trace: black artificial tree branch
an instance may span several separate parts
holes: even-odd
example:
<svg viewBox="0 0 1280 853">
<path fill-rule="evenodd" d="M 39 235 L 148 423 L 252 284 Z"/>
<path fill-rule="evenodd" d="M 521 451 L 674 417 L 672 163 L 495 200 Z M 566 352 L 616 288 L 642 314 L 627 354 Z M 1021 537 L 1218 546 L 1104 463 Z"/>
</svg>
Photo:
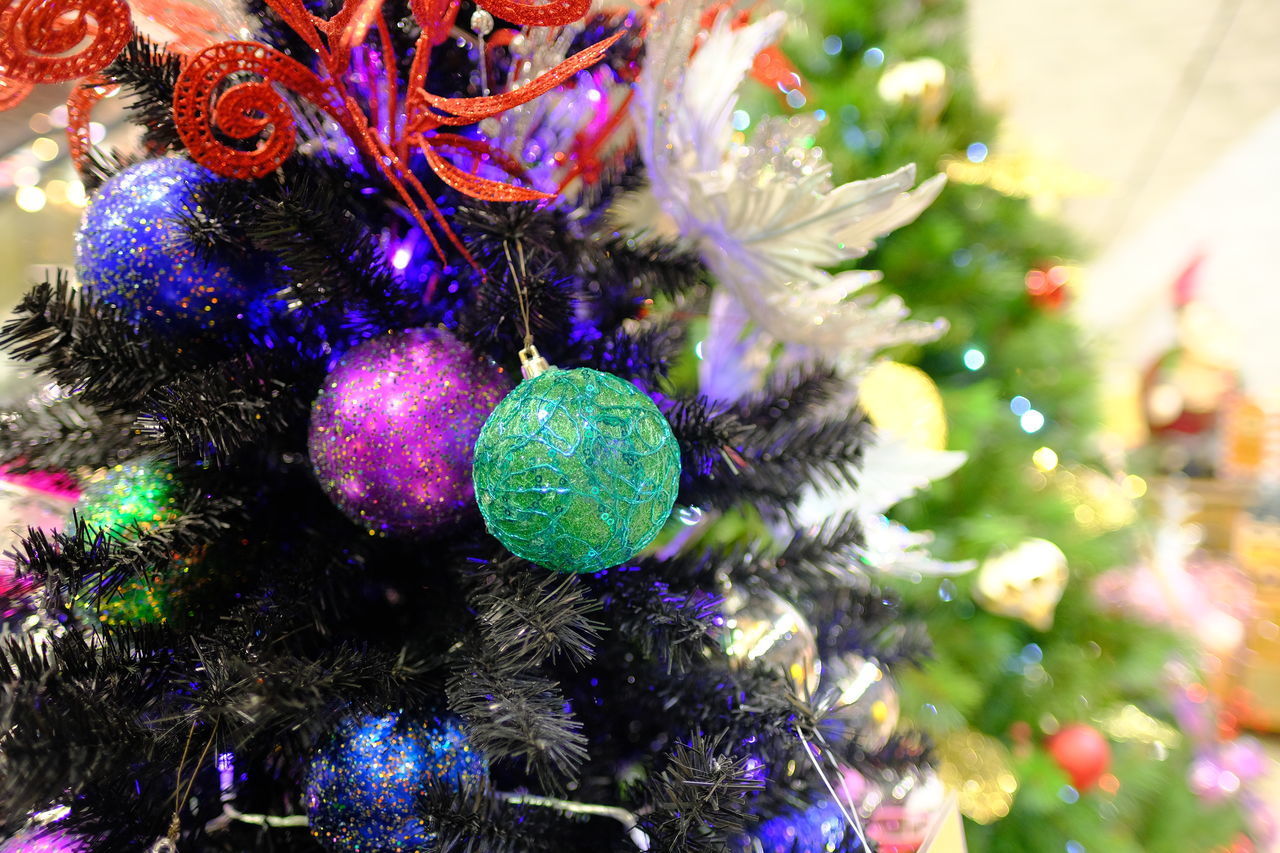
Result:
<svg viewBox="0 0 1280 853">
<path fill-rule="evenodd" d="M 35 286 L 15 308 L 13 316 L 0 327 L 0 344 L 16 359 L 29 362 L 68 391 L 77 392 L 83 402 L 106 411 L 126 412 L 179 368 L 168 355 L 170 342 L 127 323 L 119 310 L 92 294 L 72 287 L 64 271 L 58 271 L 54 279 Z"/>
<path fill-rule="evenodd" d="M 143 35 L 135 34 L 103 73 L 106 78 L 123 86 L 128 94 L 124 104 L 131 121 L 144 129 L 143 145 L 153 151 L 181 151 L 184 147 L 176 126 L 173 109 L 174 91 L 182 68 L 181 59 Z"/>
<path fill-rule="evenodd" d="M 116 464 L 138 451 L 137 435 L 130 416 L 113 412 L 101 412 L 84 404 L 78 395 L 55 394 L 52 401 L 37 397 L 27 401 L 22 407 L 0 413 L 0 459 L 15 471 L 71 471 L 81 467 L 100 467 Z"/>
</svg>

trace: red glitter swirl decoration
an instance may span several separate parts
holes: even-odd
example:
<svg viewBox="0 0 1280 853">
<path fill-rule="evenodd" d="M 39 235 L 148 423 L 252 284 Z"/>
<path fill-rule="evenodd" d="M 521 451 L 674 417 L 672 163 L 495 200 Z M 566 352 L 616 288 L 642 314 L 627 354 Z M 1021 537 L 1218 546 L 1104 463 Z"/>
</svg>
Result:
<svg viewBox="0 0 1280 853">
<path fill-rule="evenodd" d="M 82 173 L 89 152 L 92 146 L 90 135 L 90 114 L 94 104 L 119 90 L 120 86 L 99 75 L 95 75 L 82 81 L 72 92 L 67 101 L 67 135 L 70 158 L 76 171 Z"/>
<path fill-rule="evenodd" d="M 292 109 L 274 85 L 282 85 L 331 115 L 353 137 L 359 136 L 346 108 L 334 91 L 303 65 L 271 47 L 253 42 L 223 42 L 200 51 L 185 65 L 174 90 L 174 113 L 178 132 L 193 159 L 221 175 L 242 179 L 261 178 L 278 168 L 295 149 L 296 131 Z M 216 137 L 215 129 L 231 139 L 250 140 L 267 133 L 251 151 L 231 147 Z M 228 83 L 231 78 L 250 73 L 265 78 L 260 81 Z"/>
<path fill-rule="evenodd" d="M 0 76 L 0 112 L 13 108 L 24 100 L 34 88 L 34 84 L 26 81 L 16 81 Z"/>
<path fill-rule="evenodd" d="M 73 80 L 100 71 L 117 56 L 133 32 L 129 6 L 124 0 L 9 0 L 0 12 L 0 76 L 17 83 L 51 83 Z"/>
</svg>

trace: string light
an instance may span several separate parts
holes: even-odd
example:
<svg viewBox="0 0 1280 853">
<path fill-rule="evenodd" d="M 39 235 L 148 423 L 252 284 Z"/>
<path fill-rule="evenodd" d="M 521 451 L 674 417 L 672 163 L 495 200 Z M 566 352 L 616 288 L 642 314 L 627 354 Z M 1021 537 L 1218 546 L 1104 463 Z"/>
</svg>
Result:
<svg viewBox="0 0 1280 853">
<path fill-rule="evenodd" d="M 1020 416 L 1020 425 L 1023 430 L 1028 433 L 1034 433 L 1039 431 L 1045 425 L 1045 418 L 1043 414 L 1034 409 L 1030 409 Z"/>
<path fill-rule="evenodd" d="M 1033 453 L 1032 460 L 1035 466 L 1042 471 L 1047 472 L 1054 470 L 1058 466 L 1059 458 L 1055 451 L 1046 446 L 1040 448 Z"/>
<path fill-rule="evenodd" d="M 1032 407 L 1029 400 L 1023 396 L 1019 395 L 1014 397 L 1010 400 L 1009 407 L 1013 414 L 1020 417 L 1030 411 Z"/>
<path fill-rule="evenodd" d="M 46 202 L 46 194 L 37 186 L 23 186 L 18 188 L 15 197 L 15 202 L 20 209 L 26 212 L 34 213 L 44 209 Z"/>
<path fill-rule="evenodd" d="M 971 371 L 976 371 L 982 368 L 986 362 L 986 357 L 983 352 L 975 348 L 970 348 L 964 352 L 963 357 L 964 366 Z"/>
<path fill-rule="evenodd" d="M 40 137 L 32 142 L 31 147 L 32 154 L 39 160 L 45 162 L 49 162 L 55 159 L 59 153 L 59 148 L 58 144 L 54 139 L 46 137 Z"/>
</svg>

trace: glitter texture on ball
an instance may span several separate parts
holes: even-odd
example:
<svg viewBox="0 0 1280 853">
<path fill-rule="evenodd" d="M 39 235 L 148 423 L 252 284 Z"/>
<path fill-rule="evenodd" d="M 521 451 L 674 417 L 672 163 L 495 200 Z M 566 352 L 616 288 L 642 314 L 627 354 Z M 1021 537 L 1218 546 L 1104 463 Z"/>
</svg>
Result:
<svg viewBox="0 0 1280 853">
<path fill-rule="evenodd" d="M 306 803 L 311 832 L 328 850 L 341 853 L 427 851 L 435 845 L 435 837 L 418 817 L 416 797 L 431 780 L 453 788 L 474 787 L 488 778 L 487 760 L 470 746 L 460 720 L 452 716 L 416 716 L 395 712 L 384 715 L 344 719 L 327 743 L 312 758 L 307 776 Z"/>
<path fill-rule="evenodd" d="M 489 531 L 516 555 L 546 568 L 566 572 L 590 572 L 622 564 L 651 542 L 667 520 L 676 499 L 680 470 L 679 452 L 669 424 L 650 398 L 632 385 L 612 375 L 581 367 L 573 370 L 553 370 L 522 382 L 497 407 L 484 425 L 476 445 L 474 472 L 477 499 Z"/>
<path fill-rule="evenodd" d="M 203 167 L 182 158 L 158 158 L 132 165 L 106 182 L 92 199 L 76 239 L 77 270 L 80 280 L 107 302 L 120 308 L 130 321 L 183 333 L 212 328 L 220 322 L 244 312 L 250 300 L 264 287 L 251 277 L 263 278 L 262 270 L 249 271 L 198 254 L 182 222 L 183 215 L 199 212 L 201 188 L 220 179 Z"/>
<path fill-rule="evenodd" d="M 807 809 L 791 808 L 773 817 L 765 819 L 747 835 L 738 837 L 733 847 L 734 853 L 829 853 L 840 848 L 847 831 L 847 822 L 839 806 L 831 799 L 824 796 Z"/>
<path fill-rule="evenodd" d="M 325 493 L 350 519 L 372 531 L 392 535 L 429 537 L 449 532 L 476 516 L 470 469 L 473 449 L 482 424 L 510 386 L 505 375 L 448 334 L 430 328 L 394 332 L 366 341 L 346 353 L 325 380 L 312 408 L 308 446 L 313 467 Z"/>
<path fill-rule="evenodd" d="M 171 522 L 178 518 L 176 490 L 173 473 L 167 465 L 148 459 L 139 459 L 114 466 L 95 473 L 85 482 L 78 510 L 80 517 L 92 526 L 118 533 L 126 532 L 136 527 L 145 530 L 153 525 Z"/>
</svg>

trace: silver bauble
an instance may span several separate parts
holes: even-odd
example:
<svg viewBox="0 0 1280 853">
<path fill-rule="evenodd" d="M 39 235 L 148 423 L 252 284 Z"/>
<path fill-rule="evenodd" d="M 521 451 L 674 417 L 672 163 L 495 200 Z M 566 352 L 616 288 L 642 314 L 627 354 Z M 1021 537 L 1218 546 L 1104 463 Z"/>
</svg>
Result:
<svg viewBox="0 0 1280 853">
<path fill-rule="evenodd" d="M 761 661 L 775 666 L 786 674 L 801 698 L 810 697 L 818 687 L 821 671 L 814 631 L 800 612 L 792 605 L 770 590 L 733 586 L 723 591 L 721 647 L 730 660 L 739 665 Z"/>
<path fill-rule="evenodd" d="M 840 745 L 855 743 L 864 751 L 874 752 L 885 746 L 897 725 L 900 712 L 899 698 L 892 681 L 877 662 L 851 652 L 826 662 L 816 707 L 824 713 L 822 730 L 829 743 Z"/>
</svg>

